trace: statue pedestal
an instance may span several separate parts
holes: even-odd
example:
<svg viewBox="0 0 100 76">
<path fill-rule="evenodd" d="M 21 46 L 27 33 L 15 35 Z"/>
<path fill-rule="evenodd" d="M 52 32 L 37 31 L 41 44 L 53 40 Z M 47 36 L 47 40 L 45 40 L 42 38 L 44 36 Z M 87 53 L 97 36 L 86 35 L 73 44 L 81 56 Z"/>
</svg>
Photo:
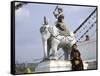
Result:
<svg viewBox="0 0 100 76">
<path fill-rule="evenodd" d="M 48 72 L 61 71 L 70 71 L 71 69 L 71 62 L 69 61 L 61 61 L 57 60 L 59 61 L 51 60 L 49 61 L 45 61 L 39 64 L 38 65 L 35 70 L 35 72 Z M 87 66 L 89 66 L 85 63 L 83 63 L 85 68 L 83 69 L 87 69 Z"/>
<path fill-rule="evenodd" d="M 56 71 L 60 71 L 71 70 L 71 63 L 68 61 L 59 61 L 51 60 L 49 61 L 45 61 L 39 64 L 38 65 L 35 70 L 35 72 L 45 72 Z"/>
</svg>

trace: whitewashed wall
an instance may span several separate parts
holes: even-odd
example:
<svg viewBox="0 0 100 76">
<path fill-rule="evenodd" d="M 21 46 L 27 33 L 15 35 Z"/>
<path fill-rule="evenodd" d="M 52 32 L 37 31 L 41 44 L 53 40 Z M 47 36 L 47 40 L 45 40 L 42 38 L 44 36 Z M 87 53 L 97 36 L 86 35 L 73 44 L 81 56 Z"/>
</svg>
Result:
<svg viewBox="0 0 100 76">
<path fill-rule="evenodd" d="M 96 59 L 96 52 L 97 54 L 96 45 L 96 40 L 91 40 L 87 41 L 81 42 L 77 44 L 78 46 L 79 51 L 81 52 L 81 56 L 83 60 L 87 60 Z"/>
</svg>

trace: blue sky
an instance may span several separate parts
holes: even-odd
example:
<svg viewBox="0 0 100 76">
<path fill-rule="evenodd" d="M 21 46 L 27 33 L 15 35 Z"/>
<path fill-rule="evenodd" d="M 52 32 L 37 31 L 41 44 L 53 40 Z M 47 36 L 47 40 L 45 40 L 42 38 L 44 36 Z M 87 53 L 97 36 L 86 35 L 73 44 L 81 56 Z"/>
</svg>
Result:
<svg viewBox="0 0 100 76">
<path fill-rule="evenodd" d="M 16 44 L 15 49 L 16 56 L 15 54 L 16 60 L 16 61 L 21 62 L 31 62 L 35 59 L 43 57 L 43 49 L 41 37 L 40 30 L 39 30 L 42 25 L 43 21 L 43 17 L 46 16 L 48 18 L 49 22 L 49 24 L 53 25 L 56 20 L 55 17 L 54 17 L 52 12 L 53 12 L 56 6 L 57 5 L 41 4 L 36 4 L 30 3 L 28 4 L 17 10 L 16 9 L 15 16 L 15 28 L 16 26 L 15 33 L 15 46 Z M 65 19 L 65 23 L 70 30 L 73 31 L 86 19 L 95 8 L 96 7 L 88 7 L 78 6 L 74 6 L 60 5 L 61 8 L 62 6 L 64 13 Z"/>
</svg>

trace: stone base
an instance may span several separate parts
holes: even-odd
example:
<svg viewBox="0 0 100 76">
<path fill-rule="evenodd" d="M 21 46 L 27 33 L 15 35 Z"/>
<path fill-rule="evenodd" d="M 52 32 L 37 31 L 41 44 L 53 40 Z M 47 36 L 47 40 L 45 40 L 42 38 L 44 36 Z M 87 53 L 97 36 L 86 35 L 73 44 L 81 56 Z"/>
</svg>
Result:
<svg viewBox="0 0 100 76">
<path fill-rule="evenodd" d="M 35 72 L 47 72 L 60 71 L 67 71 L 71 70 L 71 62 L 69 61 L 61 61 L 57 60 L 59 61 L 55 60 L 57 61 L 53 60 L 49 60 L 51 61 L 45 61 L 39 64 L 38 65 L 35 70 Z M 87 69 L 88 66 L 89 65 L 83 62 L 84 66 L 84 69 Z"/>
</svg>

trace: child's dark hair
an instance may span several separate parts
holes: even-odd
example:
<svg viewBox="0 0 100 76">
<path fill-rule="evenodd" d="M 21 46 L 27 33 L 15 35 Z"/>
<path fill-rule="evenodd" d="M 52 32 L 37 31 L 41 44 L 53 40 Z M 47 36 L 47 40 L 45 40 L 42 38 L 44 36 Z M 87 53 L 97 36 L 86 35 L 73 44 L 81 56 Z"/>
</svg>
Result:
<svg viewBox="0 0 100 76">
<path fill-rule="evenodd" d="M 75 44 L 72 45 L 72 49 L 74 46 L 77 46 L 76 42 Z"/>
</svg>

